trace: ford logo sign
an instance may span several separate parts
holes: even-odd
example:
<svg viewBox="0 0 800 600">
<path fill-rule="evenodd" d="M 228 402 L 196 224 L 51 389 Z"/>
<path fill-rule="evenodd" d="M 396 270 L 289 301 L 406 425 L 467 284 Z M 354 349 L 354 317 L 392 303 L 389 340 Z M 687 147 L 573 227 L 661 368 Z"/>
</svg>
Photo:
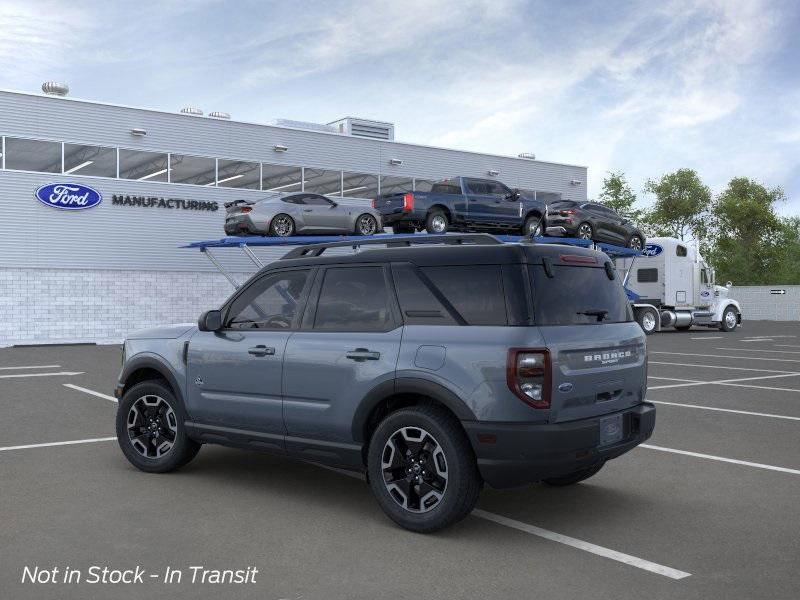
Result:
<svg viewBox="0 0 800 600">
<path fill-rule="evenodd" d="M 663 252 L 663 247 L 657 244 L 646 244 L 645 248 L 642 251 L 642 255 L 648 257 L 653 257 L 658 255 Z"/>
<path fill-rule="evenodd" d="M 42 203 L 48 206 L 64 210 L 78 210 L 91 208 L 101 203 L 102 199 L 102 195 L 97 191 L 90 187 L 78 184 L 68 183 L 47 184 L 38 188 L 35 193 L 35 197 Z"/>
</svg>

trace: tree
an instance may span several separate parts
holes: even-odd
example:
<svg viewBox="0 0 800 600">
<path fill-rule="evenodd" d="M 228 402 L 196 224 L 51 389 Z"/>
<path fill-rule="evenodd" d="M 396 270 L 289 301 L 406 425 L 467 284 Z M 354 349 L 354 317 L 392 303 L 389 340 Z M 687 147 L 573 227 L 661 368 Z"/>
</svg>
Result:
<svg viewBox="0 0 800 600">
<path fill-rule="evenodd" d="M 608 172 L 606 177 L 603 182 L 603 188 L 598 198 L 601 203 L 607 207 L 612 209 L 622 216 L 629 219 L 636 220 L 640 218 L 642 211 L 632 207 L 638 198 L 632 190 L 623 172 L 619 171 L 617 172 Z"/>
<path fill-rule="evenodd" d="M 770 189 L 746 177 L 738 177 L 731 180 L 725 190 L 716 197 L 711 212 L 711 222 L 713 234 L 713 246 L 709 254 L 710 261 L 715 267 L 720 281 L 730 280 L 742 285 L 784 283 L 798 272 L 793 261 L 797 259 L 798 227 L 797 220 L 788 219 L 782 220 L 775 214 L 774 204 L 785 199 L 783 190 L 778 187 Z"/>
<path fill-rule="evenodd" d="M 645 193 L 653 193 L 656 198 L 652 209 L 645 214 L 645 225 L 651 234 L 673 236 L 685 241 L 689 236 L 699 240 L 706 236 L 708 210 L 711 203 L 711 191 L 700 179 L 694 170 L 684 168 L 663 176 L 658 180 L 648 180 L 644 187 Z"/>
</svg>

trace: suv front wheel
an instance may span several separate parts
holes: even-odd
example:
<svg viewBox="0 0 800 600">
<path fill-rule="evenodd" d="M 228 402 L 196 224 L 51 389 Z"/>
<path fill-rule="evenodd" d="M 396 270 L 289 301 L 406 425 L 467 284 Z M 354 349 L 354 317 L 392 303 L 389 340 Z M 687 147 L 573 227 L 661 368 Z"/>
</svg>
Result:
<svg viewBox="0 0 800 600">
<path fill-rule="evenodd" d="M 482 485 L 473 451 L 457 419 L 443 409 L 433 406 L 419 406 L 400 410 L 389 415 L 379 424 L 370 441 L 368 459 L 368 468 L 370 485 L 383 511 L 400 526 L 412 531 L 426 533 L 438 530 L 461 520 L 471 512 L 477 502 Z"/>
<path fill-rule="evenodd" d="M 201 445 L 187 437 L 184 423 L 185 419 L 182 407 L 169 387 L 160 381 L 154 380 L 136 384 L 126 391 L 119 403 L 116 420 L 116 427 L 118 442 L 125 456 L 131 463 L 142 471 L 160 473 L 171 471 L 183 466 L 195 457 Z"/>
</svg>

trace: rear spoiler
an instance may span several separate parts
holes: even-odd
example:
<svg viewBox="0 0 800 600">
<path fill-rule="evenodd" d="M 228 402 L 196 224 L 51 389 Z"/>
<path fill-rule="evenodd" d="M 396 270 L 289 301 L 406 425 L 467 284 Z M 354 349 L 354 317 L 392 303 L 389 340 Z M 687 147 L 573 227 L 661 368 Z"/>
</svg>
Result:
<svg viewBox="0 0 800 600">
<path fill-rule="evenodd" d="M 230 202 L 224 203 L 225 210 L 229 208 L 234 207 L 254 204 L 256 202 L 241 199 Z"/>
</svg>

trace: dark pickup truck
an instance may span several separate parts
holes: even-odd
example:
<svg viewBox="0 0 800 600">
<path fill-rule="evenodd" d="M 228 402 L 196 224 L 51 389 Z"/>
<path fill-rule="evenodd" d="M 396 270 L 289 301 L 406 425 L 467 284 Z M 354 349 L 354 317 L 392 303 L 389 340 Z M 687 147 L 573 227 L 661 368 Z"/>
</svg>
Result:
<svg viewBox="0 0 800 600">
<path fill-rule="evenodd" d="M 429 233 L 440 234 L 449 230 L 472 231 L 477 230 L 542 235 L 547 204 L 517 190 L 512 190 L 498 181 L 483 179 L 457 177 L 434 183 L 430 192 L 403 192 L 381 195 L 373 201 L 373 207 L 381 213 L 384 225 L 392 226 L 394 233 L 410 233 L 424 229 Z"/>
</svg>

